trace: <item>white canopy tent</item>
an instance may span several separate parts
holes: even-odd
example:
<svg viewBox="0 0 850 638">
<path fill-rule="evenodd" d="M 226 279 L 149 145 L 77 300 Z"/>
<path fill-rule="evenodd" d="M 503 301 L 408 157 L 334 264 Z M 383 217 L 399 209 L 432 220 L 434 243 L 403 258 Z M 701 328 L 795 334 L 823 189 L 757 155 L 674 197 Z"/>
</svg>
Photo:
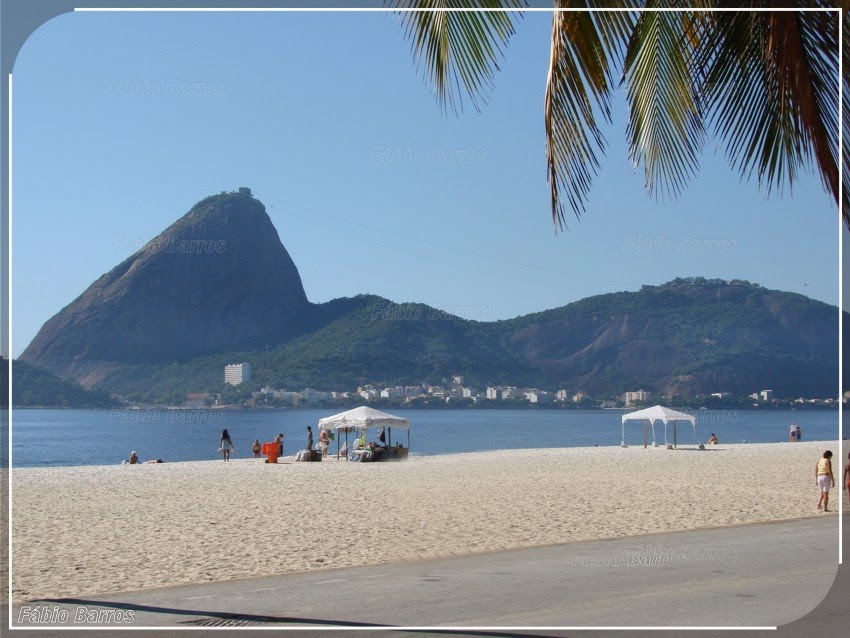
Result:
<svg viewBox="0 0 850 638">
<path fill-rule="evenodd" d="M 362 406 L 319 420 L 319 430 L 363 429 L 375 426 L 380 427 L 384 426 L 402 429 L 409 429 L 409 419 L 386 413 L 367 406 Z"/>
<path fill-rule="evenodd" d="M 644 421 L 644 447 L 648 446 L 648 427 L 651 426 L 653 447 L 656 443 L 654 425 L 656 421 L 662 421 L 664 425 L 664 440 L 666 446 L 668 444 L 667 437 L 667 424 L 673 422 L 674 448 L 677 442 L 676 439 L 676 423 L 679 421 L 686 421 L 691 423 L 693 427 L 694 445 L 696 445 L 695 416 L 676 411 L 660 405 L 651 407 L 626 414 L 622 416 L 622 441 L 621 445 L 625 448 L 625 425 L 627 421 Z"/>
<path fill-rule="evenodd" d="M 391 436 L 392 428 L 408 430 L 408 450 L 410 446 L 409 419 L 383 412 L 367 406 L 361 406 L 356 408 L 318 420 L 319 430 L 333 430 L 345 432 L 346 436 L 346 448 L 348 431 L 357 430 L 364 431 L 371 427 L 386 427 L 389 434 L 388 446 L 392 441 Z M 337 437 L 337 447 L 339 447 L 339 437 Z"/>
</svg>

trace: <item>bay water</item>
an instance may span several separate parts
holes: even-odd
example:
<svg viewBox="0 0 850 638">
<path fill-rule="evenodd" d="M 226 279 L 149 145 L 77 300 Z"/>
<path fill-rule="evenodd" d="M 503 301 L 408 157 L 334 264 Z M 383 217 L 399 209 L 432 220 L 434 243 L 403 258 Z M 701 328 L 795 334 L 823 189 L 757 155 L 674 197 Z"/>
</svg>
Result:
<svg viewBox="0 0 850 638">
<path fill-rule="evenodd" d="M 218 444 L 222 429 L 229 430 L 236 449 L 233 458 L 250 457 L 253 440 L 270 441 L 280 432 L 285 436 L 284 455 L 291 455 L 307 445 L 306 425 L 311 425 L 318 440 L 317 421 L 338 411 L 336 409 L 240 410 L 217 410 L 118 409 L 112 410 L 14 409 L 11 413 L 13 467 L 32 467 L 119 464 L 136 450 L 141 460 L 160 459 L 166 462 L 219 459 Z M 622 437 L 621 410 L 535 409 L 389 409 L 390 413 L 410 418 L 411 455 L 430 455 L 518 448 L 546 448 L 620 445 Z M 696 441 L 704 443 L 713 432 L 722 443 L 759 443 L 788 441 L 788 425 L 794 420 L 801 426 L 804 440 L 838 441 L 839 410 L 754 409 L 750 410 L 696 410 Z M 643 424 L 629 421 L 625 428 L 625 441 L 630 446 L 643 445 Z M 677 424 L 678 445 L 693 445 L 695 435 L 689 423 Z M 392 443 L 408 443 L 406 431 L 392 431 Z M 664 444 L 664 427 L 659 421 L 655 426 L 656 442 Z M 3 432 L 3 457 L 7 452 L 8 432 Z M 667 440 L 673 441 L 672 424 L 667 429 Z M 335 440 L 330 451 L 337 450 Z"/>
</svg>

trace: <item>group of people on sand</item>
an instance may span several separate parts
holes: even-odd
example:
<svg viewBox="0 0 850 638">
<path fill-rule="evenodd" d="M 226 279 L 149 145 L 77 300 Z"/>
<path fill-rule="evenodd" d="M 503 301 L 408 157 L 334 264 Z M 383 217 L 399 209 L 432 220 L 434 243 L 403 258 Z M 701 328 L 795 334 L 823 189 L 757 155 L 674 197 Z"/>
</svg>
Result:
<svg viewBox="0 0 850 638">
<path fill-rule="evenodd" d="M 221 435 L 219 443 L 219 451 L 222 455 L 225 462 L 229 461 L 231 455 L 235 449 L 230 435 L 227 429 L 224 429 Z M 330 440 L 327 431 L 322 430 L 320 434 L 318 443 L 315 445 L 315 449 L 326 455 L 329 448 Z M 262 445 L 257 438 L 250 447 L 254 458 L 260 458 L 262 449 Z M 284 433 L 279 433 L 275 437 L 273 442 L 279 445 L 279 451 L 278 456 L 282 456 L 284 447 Z M 312 427 L 307 425 L 307 450 L 314 450 L 314 445 Z"/>
<path fill-rule="evenodd" d="M 132 451 L 129 458 L 123 461 L 122 460 L 122 464 L 138 464 L 142 463 L 139 458 L 136 451 Z M 161 459 L 154 459 L 143 462 L 145 463 L 151 463 L 153 464 L 165 462 Z"/>
</svg>

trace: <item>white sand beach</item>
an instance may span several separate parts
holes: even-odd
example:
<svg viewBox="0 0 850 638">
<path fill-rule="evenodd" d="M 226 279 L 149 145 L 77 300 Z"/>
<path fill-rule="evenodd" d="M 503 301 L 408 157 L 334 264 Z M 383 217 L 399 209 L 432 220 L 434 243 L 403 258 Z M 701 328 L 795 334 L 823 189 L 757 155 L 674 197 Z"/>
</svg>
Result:
<svg viewBox="0 0 850 638">
<path fill-rule="evenodd" d="M 804 442 L 794 443 L 721 445 L 707 451 L 607 447 L 505 451 L 412 458 L 404 463 L 294 463 L 290 457 L 273 467 L 255 459 L 138 465 L 13 469 L 12 541 L 13 600 L 90 595 L 170 585 L 224 580 L 308 570 L 427 558 L 546 544 L 826 515 L 818 511 L 813 467 L 825 448 L 834 450 L 837 487 L 831 495 L 835 510 L 841 497 L 838 443 Z"/>
</svg>

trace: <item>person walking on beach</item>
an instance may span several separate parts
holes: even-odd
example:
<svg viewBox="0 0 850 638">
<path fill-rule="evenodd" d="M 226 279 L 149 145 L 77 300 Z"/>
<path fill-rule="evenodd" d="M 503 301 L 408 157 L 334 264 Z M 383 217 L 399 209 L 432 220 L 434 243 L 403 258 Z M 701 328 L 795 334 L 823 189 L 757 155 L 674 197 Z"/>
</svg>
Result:
<svg viewBox="0 0 850 638">
<path fill-rule="evenodd" d="M 231 454 L 234 449 L 232 441 L 227 429 L 224 429 L 221 436 L 220 441 L 220 445 L 219 450 L 222 454 L 225 462 L 228 462 Z"/>
<path fill-rule="evenodd" d="M 261 446 L 261 445 L 258 439 L 255 439 L 254 443 L 252 445 L 252 451 L 254 458 L 260 458 Z"/>
<path fill-rule="evenodd" d="M 312 451 L 313 449 L 313 435 L 311 426 L 307 426 L 308 441 L 306 449 Z"/>
<path fill-rule="evenodd" d="M 834 487 L 835 483 L 831 463 L 831 459 L 833 454 L 829 449 L 823 453 L 822 457 L 818 462 L 816 466 L 816 483 L 819 489 L 820 495 L 818 503 L 818 510 L 823 509 L 823 511 L 828 512 L 828 500 L 830 487 Z"/>
</svg>

